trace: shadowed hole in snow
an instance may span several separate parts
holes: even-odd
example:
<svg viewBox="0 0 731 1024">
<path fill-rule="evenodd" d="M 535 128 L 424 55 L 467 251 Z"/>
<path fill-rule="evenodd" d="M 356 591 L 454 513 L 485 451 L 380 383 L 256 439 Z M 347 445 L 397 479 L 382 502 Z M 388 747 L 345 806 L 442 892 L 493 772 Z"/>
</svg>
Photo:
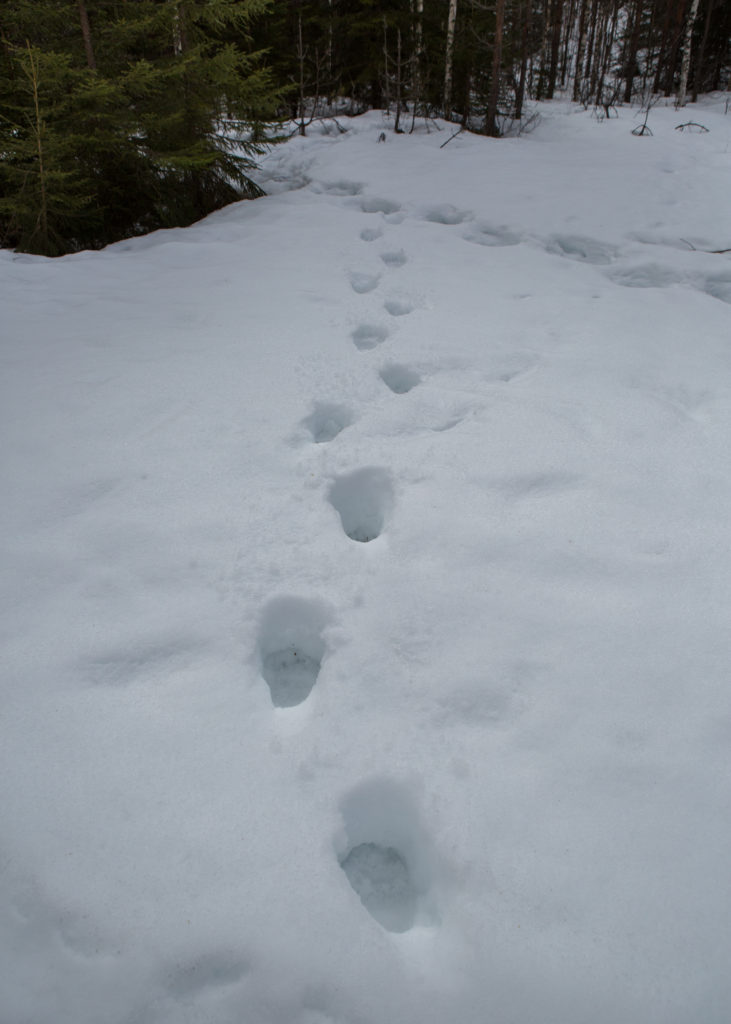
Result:
<svg viewBox="0 0 731 1024">
<path fill-rule="evenodd" d="M 372 274 L 357 272 L 350 273 L 350 283 L 353 290 L 359 294 L 365 294 L 374 290 L 378 285 L 380 278 L 378 274 Z"/>
<path fill-rule="evenodd" d="M 379 374 L 384 383 L 388 386 L 393 393 L 398 394 L 406 394 L 421 382 L 421 377 L 415 371 L 404 365 L 398 364 L 391 364 L 382 368 Z"/>
<path fill-rule="evenodd" d="M 366 324 L 361 324 L 351 333 L 351 337 L 354 344 L 359 350 L 367 350 L 372 349 L 383 343 L 389 335 L 388 329 L 380 325 Z"/>
<path fill-rule="evenodd" d="M 593 239 L 580 236 L 571 236 L 555 235 L 549 239 L 546 245 L 547 252 L 575 260 L 597 265 L 605 265 L 610 263 L 616 254 L 616 250 L 612 247 Z"/>
<path fill-rule="evenodd" d="M 342 862 L 341 866 L 353 889 L 359 897 L 364 907 L 376 921 L 389 931 L 397 933 L 405 932 L 413 926 L 417 904 L 417 893 L 413 885 L 407 864 L 399 852 L 392 847 L 384 847 L 374 843 L 362 843 L 352 849 Z"/>
<path fill-rule="evenodd" d="M 489 247 L 500 247 L 518 245 L 521 240 L 519 235 L 504 227 L 500 227 L 482 223 L 474 226 L 463 237 L 466 241 Z"/>
<path fill-rule="evenodd" d="M 306 700 L 317 681 L 326 647 L 321 633 L 331 618 L 327 609 L 321 602 L 291 597 L 284 597 L 271 600 L 264 613 L 260 626 L 259 649 L 262 674 L 269 687 L 273 706 L 283 708 L 294 707 Z"/>
<path fill-rule="evenodd" d="M 375 240 L 382 236 L 383 232 L 380 228 L 365 228 L 360 233 L 360 237 L 363 241 L 370 242 Z"/>
<path fill-rule="evenodd" d="M 421 822 L 417 806 L 407 788 L 387 779 L 364 782 L 347 796 L 341 805 L 344 829 L 337 844 L 342 851 L 338 859 L 344 874 L 363 906 L 380 925 L 391 932 L 402 933 L 409 930 L 415 923 L 434 923 L 437 914 L 430 894 L 434 881 L 434 859 L 429 838 Z"/>
<path fill-rule="evenodd" d="M 326 443 L 332 441 L 339 433 L 353 422 L 353 417 L 351 413 L 345 406 L 325 403 L 316 403 L 313 412 L 301 422 L 310 432 L 315 443 Z"/>
<path fill-rule="evenodd" d="M 395 317 L 403 316 L 412 312 L 414 308 L 413 303 L 404 298 L 396 297 L 388 298 L 384 303 L 384 307 L 389 314 Z"/>
<path fill-rule="evenodd" d="M 363 543 L 370 542 L 379 536 L 384 528 L 385 520 L 393 505 L 393 487 L 389 473 L 381 467 L 368 467 L 336 478 L 329 491 L 329 501 L 339 514 L 344 532 L 352 540 Z"/>
<path fill-rule="evenodd" d="M 426 211 L 424 218 L 428 222 L 446 225 L 455 225 L 461 223 L 473 215 L 469 212 L 459 210 L 451 204 L 442 204 Z"/>
<path fill-rule="evenodd" d="M 361 202 L 361 208 L 364 213 L 377 213 L 392 214 L 400 211 L 400 204 L 394 201 L 385 198 L 375 197 L 364 197 Z"/>
<path fill-rule="evenodd" d="M 403 250 L 380 253 L 380 258 L 387 266 L 396 268 L 404 265 L 407 261 L 407 256 Z"/>
</svg>

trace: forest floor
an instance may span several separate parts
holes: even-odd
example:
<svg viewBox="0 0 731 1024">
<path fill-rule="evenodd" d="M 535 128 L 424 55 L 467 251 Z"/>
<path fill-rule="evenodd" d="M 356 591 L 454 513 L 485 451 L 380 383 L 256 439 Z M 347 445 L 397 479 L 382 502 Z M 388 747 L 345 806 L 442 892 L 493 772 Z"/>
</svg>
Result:
<svg viewBox="0 0 731 1024">
<path fill-rule="evenodd" d="M 0 252 L 2 472 L 2 741 L 0 745 L 0 1022 L 12 1024 L 726 1024 L 731 1003 L 731 687 L 731 255 L 706 251 L 731 248 L 731 119 L 720 96 L 681 111 L 659 105 L 650 114 L 651 138 L 631 134 L 643 118 L 627 107 L 609 121 L 564 103 L 546 104 L 532 134 L 496 142 L 423 122 L 412 135 L 393 136 L 380 112 L 320 125 L 270 152 L 258 176 L 269 197 L 232 206 L 195 225 L 56 260 Z M 710 130 L 675 130 L 690 119 Z"/>
</svg>

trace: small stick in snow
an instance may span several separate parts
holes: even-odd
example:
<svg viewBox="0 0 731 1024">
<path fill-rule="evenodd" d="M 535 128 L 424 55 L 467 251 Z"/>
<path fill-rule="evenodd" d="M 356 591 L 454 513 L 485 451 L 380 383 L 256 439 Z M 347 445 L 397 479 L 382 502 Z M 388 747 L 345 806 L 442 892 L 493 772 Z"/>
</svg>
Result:
<svg viewBox="0 0 731 1024">
<path fill-rule="evenodd" d="M 444 143 L 440 145 L 440 149 L 444 148 L 452 139 L 456 137 L 464 130 L 461 126 L 457 131 L 452 134 Z"/>
<path fill-rule="evenodd" d="M 710 250 L 698 249 L 687 240 L 682 238 L 680 240 L 686 244 L 693 251 L 702 252 L 708 254 L 726 254 L 731 252 L 731 248 L 720 249 L 716 250 Z"/>
</svg>

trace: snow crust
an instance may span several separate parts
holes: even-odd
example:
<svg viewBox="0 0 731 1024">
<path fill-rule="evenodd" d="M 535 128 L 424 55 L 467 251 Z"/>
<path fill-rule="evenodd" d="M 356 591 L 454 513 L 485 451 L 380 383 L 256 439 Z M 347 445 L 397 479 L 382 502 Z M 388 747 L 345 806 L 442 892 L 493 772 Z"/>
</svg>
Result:
<svg viewBox="0 0 731 1024">
<path fill-rule="evenodd" d="M 379 143 L 380 113 L 348 121 L 344 136 L 323 125 L 269 153 L 259 176 L 270 196 L 223 210 L 200 224 L 53 261 L 0 251 L 2 426 L 0 1017 L 2 1024 L 513 1024 L 726 1024 L 731 1004 L 731 720 L 729 600 L 731 569 L 731 260 L 705 251 L 731 247 L 731 117 L 713 96 L 692 110 L 709 134 L 674 131 L 684 113 L 655 107 L 652 138 L 633 138 L 634 110 L 600 123 L 578 107 L 548 103 L 533 134 L 500 142 L 459 134 L 443 124 Z"/>
</svg>

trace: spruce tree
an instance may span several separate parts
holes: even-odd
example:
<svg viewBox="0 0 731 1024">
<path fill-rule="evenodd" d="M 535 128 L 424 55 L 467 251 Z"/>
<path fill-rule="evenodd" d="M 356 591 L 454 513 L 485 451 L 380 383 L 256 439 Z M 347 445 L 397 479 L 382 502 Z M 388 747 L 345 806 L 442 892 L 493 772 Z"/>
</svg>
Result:
<svg viewBox="0 0 731 1024">
<path fill-rule="evenodd" d="M 267 0 L 138 0 L 134 3 L 117 4 L 56 0 L 21 0 L 2 16 L 0 63 L 0 233 L 2 244 L 48 255 L 99 245 L 161 227 L 186 225 L 233 200 L 261 194 L 249 174 L 268 139 L 267 127 L 281 98 L 259 54 L 250 52 L 248 35 L 253 17 L 264 15 Z"/>
</svg>

